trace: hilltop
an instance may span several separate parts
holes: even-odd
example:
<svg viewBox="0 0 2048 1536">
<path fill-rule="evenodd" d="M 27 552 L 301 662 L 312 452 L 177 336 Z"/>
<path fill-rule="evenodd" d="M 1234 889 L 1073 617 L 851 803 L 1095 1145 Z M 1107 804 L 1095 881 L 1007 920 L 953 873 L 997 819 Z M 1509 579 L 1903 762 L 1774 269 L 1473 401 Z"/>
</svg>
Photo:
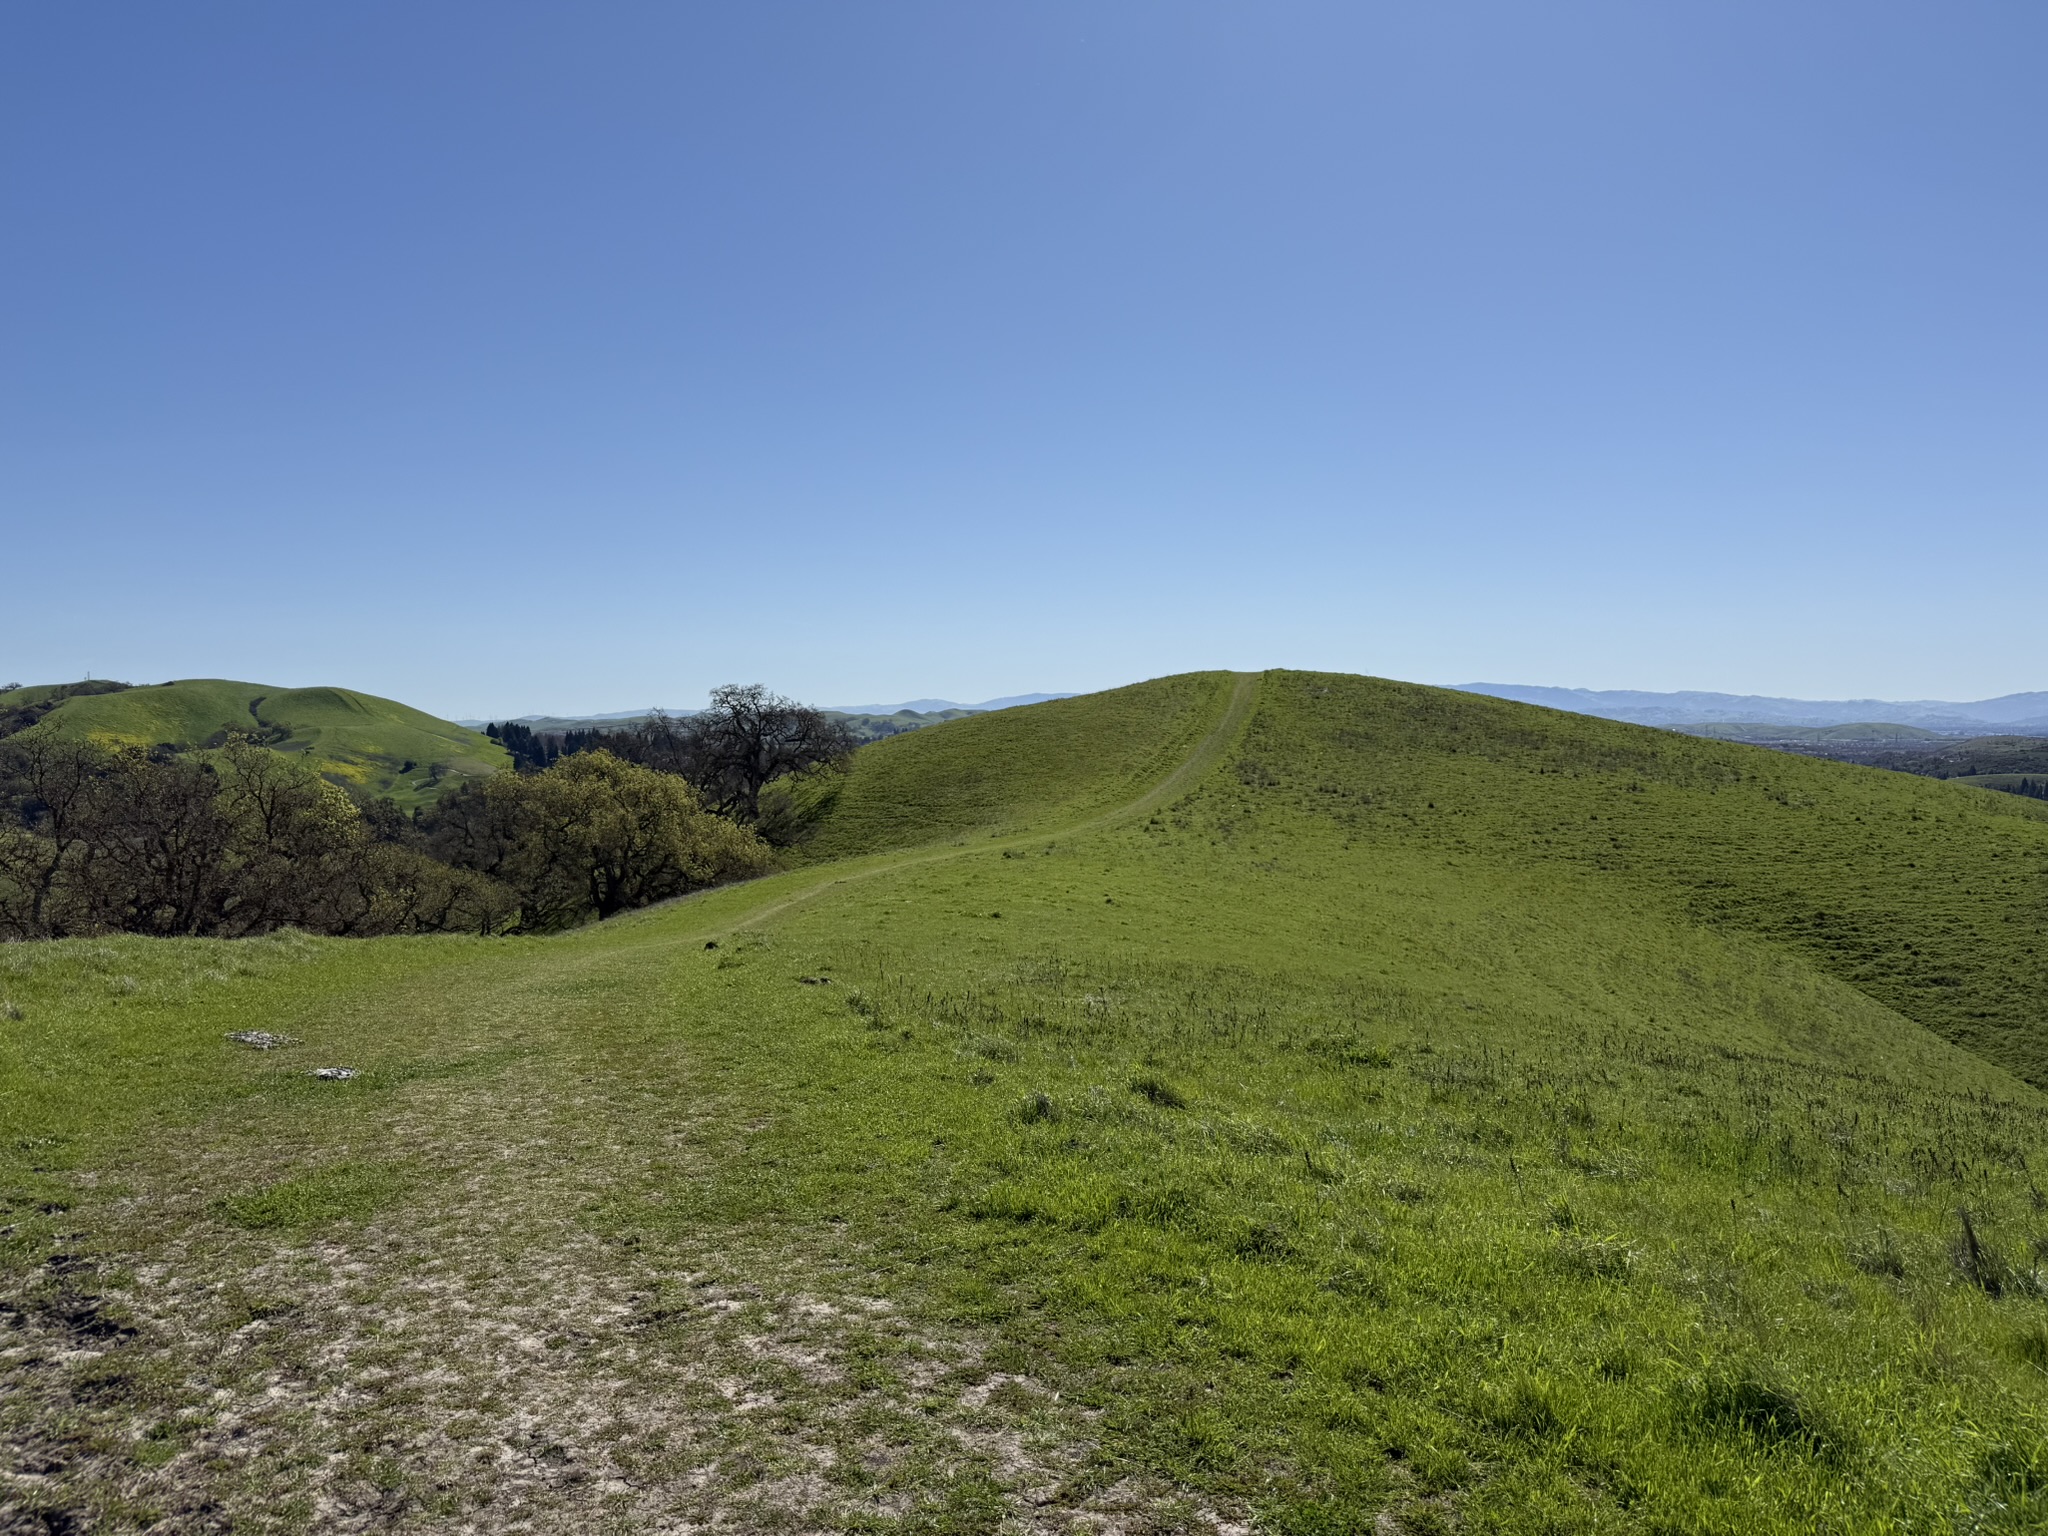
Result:
<svg viewBox="0 0 2048 1536">
<path fill-rule="evenodd" d="M 1370 678 L 1274 671 L 1180 676 L 893 735 L 802 786 L 814 829 L 801 868 L 551 939 L 63 943 L 0 954 L 0 1086 L 13 1113 L 4 1258 L 18 1330 L 0 1431 L 35 1462 L 44 1523 L 288 1515 L 415 1529 L 704 1525 L 881 1531 L 1255 1528 L 1277 1532 L 2022 1532 L 2048 1515 L 2048 1294 L 2039 1165 L 2048 1154 L 2048 808 L 1960 786 Z M 304 1042 L 259 1053 L 220 1038 L 254 1028 Z"/>
<path fill-rule="evenodd" d="M 282 753 L 303 754 L 324 776 L 366 797 L 391 799 L 405 809 L 429 802 L 462 780 L 484 776 L 510 765 L 503 748 L 481 734 L 388 699 L 334 687 L 280 689 L 231 680 L 195 679 L 67 696 L 47 713 L 52 727 L 118 745 L 193 748 L 217 743 L 231 733 L 247 733 Z M 0 704 L 34 704 L 64 690 L 42 686 L 0 696 Z"/>
</svg>

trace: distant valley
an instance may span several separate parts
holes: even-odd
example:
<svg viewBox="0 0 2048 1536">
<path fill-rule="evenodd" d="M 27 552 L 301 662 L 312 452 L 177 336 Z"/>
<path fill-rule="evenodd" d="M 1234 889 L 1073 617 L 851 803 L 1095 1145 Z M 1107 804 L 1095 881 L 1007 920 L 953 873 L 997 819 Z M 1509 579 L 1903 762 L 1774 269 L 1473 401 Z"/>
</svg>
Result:
<svg viewBox="0 0 2048 1536">
<path fill-rule="evenodd" d="M 891 718 L 904 715 L 925 716 L 945 719 L 1073 697 L 1073 693 L 1034 693 L 993 699 L 972 705 L 933 697 L 896 704 L 836 704 L 817 706 L 827 713 L 854 718 L 868 717 Z M 533 714 L 511 717 L 514 722 L 541 731 L 616 727 L 641 722 L 658 713 L 681 718 L 695 713 L 693 709 L 652 706 L 642 709 L 583 715 Z M 489 724 L 506 722 L 466 719 L 455 723 L 476 731 Z"/>
<path fill-rule="evenodd" d="M 1071 693 L 1035 693 L 993 699 L 975 705 L 928 698 L 895 705 L 880 704 L 819 706 L 827 714 L 843 718 L 858 740 L 868 741 L 967 716 L 1073 697 Z M 514 717 L 509 721 L 464 720 L 456 723 L 473 730 L 509 723 L 524 726 L 542 736 L 599 730 L 631 729 L 658 714 L 684 719 L 697 711 L 656 706 L 645 709 L 579 716 L 537 714 Z"/>
<path fill-rule="evenodd" d="M 1695 725 L 1730 723 L 1822 728 L 1875 722 L 1916 727 L 1951 735 L 2048 734 L 2048 691 L 2024 692 L 1974 702 L 1853 700 L 1822 701 L 1695 691 L 1661 692 L 1586 689 L 1481 682 L 1453 686 L 1458 690 L 1630 723 L 1682 729 Z"/>
</svg>

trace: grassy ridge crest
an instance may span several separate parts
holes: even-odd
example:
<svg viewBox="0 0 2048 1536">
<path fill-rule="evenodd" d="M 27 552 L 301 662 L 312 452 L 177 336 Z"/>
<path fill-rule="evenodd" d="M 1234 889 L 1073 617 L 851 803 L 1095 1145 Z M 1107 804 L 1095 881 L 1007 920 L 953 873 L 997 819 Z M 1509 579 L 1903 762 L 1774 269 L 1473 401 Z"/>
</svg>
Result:
<svg viewBox="0 0 2048 1536">
<path fill-rule="evenodd" d="M 1079 818 L 1135 798 L 1181 763 L 1223 708 L 1237 675 L 1209 672 L 1179 675 L 1099 693 L 965 717 L 872 743 L 857 751 L 848 772 L 818 777 L 800 789 L 819 825 L 803 851 L 809 862 L 862 855 L 969 835 L 1021 831 L 1037 820 Z"/>
</svg>

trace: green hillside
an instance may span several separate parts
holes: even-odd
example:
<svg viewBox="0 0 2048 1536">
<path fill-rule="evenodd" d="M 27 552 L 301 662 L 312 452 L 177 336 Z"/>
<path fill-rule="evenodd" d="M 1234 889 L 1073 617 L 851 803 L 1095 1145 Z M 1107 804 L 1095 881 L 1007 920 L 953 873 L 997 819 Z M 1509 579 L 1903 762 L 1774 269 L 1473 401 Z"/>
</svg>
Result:
<svg viewBox="0 0 2048 1536">
<path fill-rule="evenodd" d="M 304 754 L 328 777 L 361 794 L 392 799 L 405 808 L 428 802 L 464 779 L 488 775 L 510 764 L 503 749 L 485 736 L 390 700 L 338 688 L 278 689 L 234 681 L 201 678 L 65 700 L 49 717 L 58 728 L 117 744 L 199 746 L 234 731 L 257 734 L 279 751 Z"/>
<path fill-rule="evenodd" d="M 1956 798 L 1937 784 L 1447 691 L 1361 678 L 1272 673 L 1225 788 L 1210 788 L 1232 837 L 1251 837 L 1267 820 L 1295 851 L 1337 844 L 1363 859 L 1385 849 L 1444 855 L 1454 868 L 1511 869 L 1655 903 L 1672 917 L 1756 932 L 1798 952 L 1921 1024 L 2039 1083 L 2048 1083 L 2048 808 Z M 1006 713 L 1000 728 L 933 730 L 867 747 L 837 792 L 812 848 L 828 855 L 867 852 L 970 830 L 1004 828 L 1056 809 L 1072 812 L 1159 773 L 1157 762 L 1184 750 L 1200 699 L 1220 684 L 1200 674 Z"/>
<path fill-rule="evenodd" d="M 803 868 L 552 939 L 105 941 L 9 946 L 0 955 L 1 1221 L 0 1440 L 43 1527 L 734 1530 L 1809 1533 L 2034 1531 L 2048 1519 L 2047 1097 L 2017 1074 L 2041 1074 L 2048 817 L 2016 798 L 1368 678 L 1200 674 L 931 727 L 865 747 L 826 800 Z M 221 1039 L 253 1028 L 302 1042 L 259 1053 Z"/>
<path fill-rule="evenodd" d="M 1013 827 L 1054 812 L 1073 814 L 1126 800 L 1179 765 L 1206 726 L 1225 674 L 1190 674 L 1074 699 L 1060 700 L 973 717 L 974 730 L 926 728 L 873 743 L 856 755 L 852 773 L 820 775 L 804 788 L 824 817 L 804 850 L 814 859 L 877 851 L 976 832 Z"/>
</svg>

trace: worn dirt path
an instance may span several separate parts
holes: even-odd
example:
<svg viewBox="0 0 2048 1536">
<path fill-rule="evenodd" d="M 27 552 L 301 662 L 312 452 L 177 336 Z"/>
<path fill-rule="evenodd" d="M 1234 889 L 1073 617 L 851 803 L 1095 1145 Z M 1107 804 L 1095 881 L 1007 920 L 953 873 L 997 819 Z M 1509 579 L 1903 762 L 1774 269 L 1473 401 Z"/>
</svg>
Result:
<svg viewBox="0 0 2048 1536">
<path fill-rule="evenodd" d="M 767 899 L 762 903 L 662 937 L 664 941 L 714 939 L 741 927 L 754 927 L 840 887 L 901 870 L 1042 842 L 1048 837 L 1073 837 L 1094 833 L 1149 815 L 1187 792 L 1209 772 L 1237 740 L 1256 705 L 1260 678 L 1257 673 L 1238 673 L 1216 722 L 1172 772 L 1132 801 L 1071 823 L 1041 824 L 1003 836 L 939 847 L 926 846 L 832 863 L 802 874 L 772 877 L 753 884 Z M 699 903 L 714 892 L 681 899 L 683 904 Z M 781 883 L 792 880 L 800 882 L 794 890 Z"/>
<path fill-rule="evenodd" d="M 903 1520 L 1040 1533 L 1234 1529 L 1218 1514 L 1189 1504 L 1169 1519 L 1171 1491 L 1091 1473 L 1092 1421 L 1027 1375 L 995 1368 L 975 1330 L 932 1320 L 878 1272 L 853 1233 L 821 1244 L 766 1226 L 622 1245 L 589 1215 L 609 1203 L 653 1200 L 744 1151 L 762 1104 L 715 1089 L 689 1033 L 650 1026 L 646 1007 L 677 950 L 762 925 L 857 881 L 1126 824 L 1175 801 L 1226 756 L 1256 704 L 1258 677 L 1237 675 L 1203 737 L 1168 775 L 1117 807 L 960 843 L 904 849 L 704 894 L 630 932 L 521 950 L 433 972 L 316 1011 L 303 1027 L 376 1056 L 430 1038 L 442 1066 L 383 1094 L 306 1105 L 254 1104 L 130 1155 L 84 1184 L 69 1236 L 49 1264 L 0 1299 L 14 1324 L 2 1341 L 0 1533 L 271 1530 L 282 1532 L 824 1531 Z M 289 1178 L 401 1185 L 391 1203 L 352 1221 L 272 1227 L 222 1218 L 220 1196 L 273 1190 Z"/>
</svg>

